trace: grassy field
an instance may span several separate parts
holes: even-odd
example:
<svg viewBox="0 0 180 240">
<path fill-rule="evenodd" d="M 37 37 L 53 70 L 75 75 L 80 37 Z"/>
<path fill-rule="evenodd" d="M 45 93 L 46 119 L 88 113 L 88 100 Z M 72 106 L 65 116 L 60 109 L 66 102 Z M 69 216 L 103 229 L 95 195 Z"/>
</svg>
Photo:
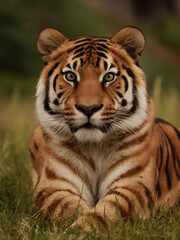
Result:
<svg viewBox="0 0 180 240">
<path fill-rule="evenodd" d="M 162 209 L 158 209 L 154 215 L 144 220 L 137 219 L 133 222 L 123 223 L 113 226 L 108 230 L 103 229 L 99 231 L 93 230 L 87 233 L 81 229 L 77 228 L 72 229 L 68 228 L 69 220 L 64 220 L 59 223 L 55 223 L 43 218 L 33 204 L 33 192 L 30 174 L 32 167 L 28 152 L 28 139 L 30 134 L 36 123 L 35 110 L 34 104 L 36 99 L 33 96 L 35 81 L 31 81 L 31 84 L 20 84 L 24 79 L 18 78 L 16 86 L 12 88 L 12 76 L 0 76 L 5 82 L 1 81 L 1 88 L 0 107 L 1 111 L 0 120 L 0 240 L 25 240 L 29 239 L 38 240 L 43 240 L 50 239 L 54 240 L 63 239 L 76 239 L 80 240 L 87 239 L 109 239 L 116 240 L 126 239 L 130 240 L 141 239 L 152 239 L 176 240 L 180 239 L 180 208 L 178 204 L 169 210 Z M 156 104 L 156 111 L 158 115 L 163 117 L 180 126 L 180 112 L 177 111 L 180 100 L 176 89 L 172 88 L 167 91 L 162 91 L 162 79 L 159 75 L 155 80 L 152 94 Z"/>
</svg>

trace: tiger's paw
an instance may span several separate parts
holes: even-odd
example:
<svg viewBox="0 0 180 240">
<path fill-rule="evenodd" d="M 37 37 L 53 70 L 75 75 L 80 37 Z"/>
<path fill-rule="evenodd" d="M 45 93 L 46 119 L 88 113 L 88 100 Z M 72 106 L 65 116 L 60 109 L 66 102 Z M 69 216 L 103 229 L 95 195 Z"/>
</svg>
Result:
<svg viewBox="0 0 180 240">
<path fill-rule="evenodd" d="M 103 217 L 99 214 L 95 212 L 90 212 L 78 218 L 71 226 L 71 227 L 80 226 L 86 231 L 90 231 L 95 228 L 97 229 L 102 228 L 108 228 L 109 224 L 110 226 L 110 221 L 109 221 L 105 218 Z"/>
</svg>

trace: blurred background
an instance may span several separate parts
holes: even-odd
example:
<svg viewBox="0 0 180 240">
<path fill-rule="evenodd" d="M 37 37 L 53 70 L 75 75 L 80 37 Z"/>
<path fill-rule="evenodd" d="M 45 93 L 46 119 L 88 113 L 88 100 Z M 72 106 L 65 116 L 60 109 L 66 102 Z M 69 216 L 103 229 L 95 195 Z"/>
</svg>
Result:
<svg viewBox="0 0 180 240">
<path fill-rule="evenodd" d="M 41 57 L 36 48 L 36 42 L 39 32 L 46 27 L 52 27 L 56 28 L 69 38 L 75 38 L 81 36 L 104 36 L 111 37 L 121 28 L 128 25 L 132 25 L 141 28 L 146 37 L 146 45 L 140 60 L 140 65 L 143 69 L 147 77 L 147 88 L 155 103 L 156 116 L 164 118 L 180 128 L 180 0 L 0 0 L 0 239 L 30 239 L 26 236 L 32 231 L 32 236 L 40 231 L 46 232 L 46 228 L 51 229 L 48 224 L 41 224 L 36 226 L 36 218 L 38 211 L 32 209 L 32 202 L 33 193 L 30 174 L 32 165 L 28 151 L 28 143 L 31 132 L 37 123 L 35 111 L 35 89 L 43 64 Z M 177 229 L 172 220 L 172 232 Z M 58 228 L 53 224 L 52 227 L 53 231 Z M 163 230 L 166 233 L 170 228 Z M 169 237 L 170 232 L 165 235 Z"/>
<path fill-rule="evenodd" d="M 36 46 L 37 37 L 40 31 L 46 27 L 52 27 L 56 28 L 69 38 L 75 38 L 81 36 L 105 36 L 109 37 L 116 33 L 119 29 L 125 26 L 130 25 L 138 27 L 145 33 L 146 39 L 146 45 L 140 60 L 140 65 L 143 69 L 147 77 L 148 92 L 153 98 L 155 102 L 156 115 L 165 118 L 180 127 L 180 19 L 180 0 L 65 0 L 5 0 L 1 0 L 0 5 L 0 112 L 0 131 L 3 142 L 10 141 L 7 135 L 9 131 L 15 132 L 22 138 L 24 132 L 24 140 L 27 144 L 29 134 L 36 123 L 35 110 L 35 89 L 41 69 L 43 65 L 40 55 L 37 51 Z"/>
</svg>

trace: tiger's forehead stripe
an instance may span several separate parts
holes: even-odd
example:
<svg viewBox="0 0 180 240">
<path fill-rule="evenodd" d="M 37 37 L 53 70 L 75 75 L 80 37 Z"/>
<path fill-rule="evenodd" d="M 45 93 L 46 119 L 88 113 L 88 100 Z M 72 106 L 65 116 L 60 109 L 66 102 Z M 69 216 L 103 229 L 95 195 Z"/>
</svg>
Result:
<svg viewBox="0 0 180 240">
<path fill-rule="evenodd" d="M 77 49 L 89 44 L 89 42 L 85 42 L 85 43 L 77 45 L 76 46 L 71 48 L 71 49 L 68 50 L 68 54 L 69 53 Z"/>
<path fill-rule="evenodd" d="M 86 54 L 84 53 L 86 52 L 82 51 L 81 52 L 73 57 L 73 59 L 75 59 L 80 57 Z"/>
<path fill-rule="evenodd" d="M 99 61 L 101 61 L 97 58 L 99 57 L 107 59 L 106 53 L 107 55 L 109 48 L 107 45 L 108 39 L 95 38 L 91 37 L 93 38 L 86 38 L 80 39 L 74 42 L 74 46 L 71 47 L 68 51 L 68 53 L 73 53 L 74 55 L 72 59 L 72 60 L 78 58 L 83 57 L 86 55 L 88 59 L 90 58 L 92 54 L 96 54 L 96 64 L 95 64 L 98 68 L 99 64 Z M 81 64 L 82 66 L 84 62 L 81 58 Z"/>
<path fill-rule="evenodd" d="M 79 39 L 74 41 L 74 45 L 75 44 L 82 42 L 91 40 L 91 38 L 81 38 Z"/>
</svg>

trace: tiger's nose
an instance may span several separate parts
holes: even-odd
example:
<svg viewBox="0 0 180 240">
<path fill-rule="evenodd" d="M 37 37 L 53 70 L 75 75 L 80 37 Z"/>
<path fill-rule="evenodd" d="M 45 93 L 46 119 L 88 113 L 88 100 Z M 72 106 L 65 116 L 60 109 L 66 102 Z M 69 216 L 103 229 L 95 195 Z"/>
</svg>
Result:
<svg viewBox="0 0 180 240">
<path fill-rule="evenodd" d="M 104 104 L 98 105 L 99 104 L 88 105 L 78 104 L 80 105 L 75 104 L 76 109 L 85 114 L 88 118 L 92 116 L 93 114 L 101 109 L 102 109 L 103 105 Z"/>
</svg>

